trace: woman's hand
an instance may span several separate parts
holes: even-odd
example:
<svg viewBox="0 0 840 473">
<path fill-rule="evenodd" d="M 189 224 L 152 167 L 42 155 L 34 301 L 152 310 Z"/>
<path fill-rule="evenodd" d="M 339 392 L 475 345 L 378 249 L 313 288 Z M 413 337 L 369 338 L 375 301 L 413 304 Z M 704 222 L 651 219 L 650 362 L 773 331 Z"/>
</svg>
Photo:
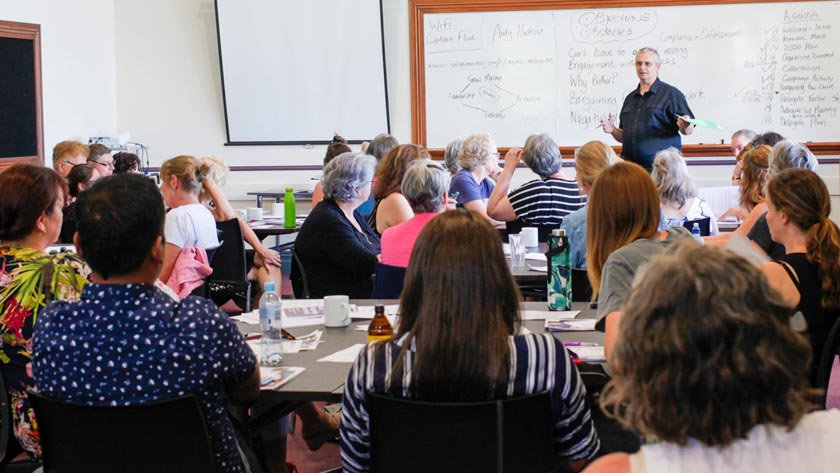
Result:
<svg viewBox="0 0 840 473">
<path fill-rule="evenodd" d="M 281 261 L 280 254 L 276 251 L 272 249 L 264 247 L 256 249 L 255 250 L 262 261 L 263 264 L 270 273 L 271 270 L 268 266 L 274 266 L 280 269 Z"/>
</svg>

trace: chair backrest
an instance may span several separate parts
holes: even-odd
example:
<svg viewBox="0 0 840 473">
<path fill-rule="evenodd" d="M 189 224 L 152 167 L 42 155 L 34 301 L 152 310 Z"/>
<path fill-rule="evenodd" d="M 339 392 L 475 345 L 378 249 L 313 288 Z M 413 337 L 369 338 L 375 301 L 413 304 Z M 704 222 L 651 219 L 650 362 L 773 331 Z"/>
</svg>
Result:
<svg viewBox="0 0 840 473">
<path fill-rule="evenodd" d="M 840 408 L 840 317 L 835 322 L 825 342 L 822 353 L 820 356 L 817 371 L 817 387 L 825 390 L 826 396 L 825 404 L 826 408 Z"/>
<path fill-rule="evenodd" d="M 404 285 L 404 281 L 406 273 L 406 268 L 384 264 L 377 262 L 375 269 L 375 274 L 371 299 L 399 299 Z"/>
<path fill-rule="evenodd" d="M 367 406 L 370 416 L 370 433 L 372 472 L 478 471 L 487 472 L 548 472 L 555 470 L 556 462 L 552 437 L 552 417 L 548 392 L 514 399 L 472 403 L 432 403 L 395 398 L 369 393 Z"/>
<path fill-rule="evenodd" d="M 209 279 L 211 283 L 223 283 L 240 285 L 247 285 L 246 272 L 246 260 L 243 236 L 238 219 L 233 219 L 216 223 L 222 244 L 215 249 L 211 263 L 213 271 Z"/>
<path fill-rule="evenodd" d="M 153 472 L 219 471 L 218 464 L 214 456 L 204 417 L 195 398 L 190 396 L 133 406 L 101 407 L 71 405 L 36 393 L 29 393 L 39 425 L 45 471 L 66 473 L 129 472 Z"/>
<path fill-rule="evenodd" d="M 693 220 L 687 220 L 683 223 L 683 227 L 684 227 L 690 231 L 693 229 L 693 224 L 697 223 L 700 230 L 701 236 L 710 236 L 711 226 L 711 217 L 705 217 L 705 218 Z"/>
<path fill-rule="evenodd" d="M 590 302 L 592 295 L 592 288 L 586 270 L 573 268 L 572 271 L 572 298 L 573 302 Z"/>
<path fill-rule="evenodd" d="M 296 299 L 309 299 L 310 297 L 306 273 L 303 265 L 299 257 L 294 248 L 290 248 L 290 251 L 292 259 L 292 266 L 290 274 L 290 279 L 292 283 L 294 295 Z"/>
</svg>

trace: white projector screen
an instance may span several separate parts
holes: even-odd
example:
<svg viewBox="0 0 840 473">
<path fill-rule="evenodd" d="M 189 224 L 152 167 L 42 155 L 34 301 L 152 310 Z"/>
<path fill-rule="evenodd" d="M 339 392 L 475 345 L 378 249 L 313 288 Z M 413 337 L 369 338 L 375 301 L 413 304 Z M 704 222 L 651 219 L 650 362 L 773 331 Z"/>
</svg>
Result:
<svg viewBox="0 0 840 473">
<path fill-rule="evenodd" d="M 353 143 L 368 140 L 380 133 L 389 132 L 381 5 L 379 0 L 216 0 L 217 25 L 227 128 L 228 144 L 288 144 L 327 143 L 336 132 Z"/>
</svg>

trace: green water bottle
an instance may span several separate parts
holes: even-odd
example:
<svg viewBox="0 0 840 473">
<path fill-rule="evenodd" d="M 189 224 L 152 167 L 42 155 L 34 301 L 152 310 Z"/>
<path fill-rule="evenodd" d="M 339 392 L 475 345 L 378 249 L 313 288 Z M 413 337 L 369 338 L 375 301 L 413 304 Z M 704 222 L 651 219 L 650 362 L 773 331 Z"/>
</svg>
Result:
<svg viewBox="0 0 840 473">
<path fill-rule="evenodd" d="M 547 296 L 549 310 L 557 310 L 566 311 L 572 309 L 572 285 L 569 241 L 563 229 L 553 230 L 548 239 L 549 250 L 546 254 L 548 265 Z"/>
<path fill-rule="evenodd" d="M 286 188 L 284 199 L 284 224 L 285 228 L 296 228 L 296 214 L 294 192 L 292 188 Z"/>
</svg>

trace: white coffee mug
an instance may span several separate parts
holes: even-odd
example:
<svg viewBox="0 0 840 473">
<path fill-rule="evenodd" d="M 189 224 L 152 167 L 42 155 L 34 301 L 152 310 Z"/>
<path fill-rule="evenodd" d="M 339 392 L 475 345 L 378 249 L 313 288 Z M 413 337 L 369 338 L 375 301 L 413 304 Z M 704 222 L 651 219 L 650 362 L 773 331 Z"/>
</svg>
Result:
<svg viewBox="0 0 840 473">
<path fill-rule="evenodd" d="M 263 219 L 263 209 L 258 207 L 248 207 L 246 213 L 247 217 L 247 221 L 257 221 Z"/>
<path fill-rule="evenodd" d="M 538 231 L 537 227 L 525 227 L 521 229 L 521 234 L 524 240 L 525 246 L 529 248 L 537 247 L 539 246 Z"/>
<path fill-rule="evenodd" d="M 324 296 L 325 322 L 325 327 L 345 327 L 351 324 L 349 296 L 343 295 Z"/>
</svg>

